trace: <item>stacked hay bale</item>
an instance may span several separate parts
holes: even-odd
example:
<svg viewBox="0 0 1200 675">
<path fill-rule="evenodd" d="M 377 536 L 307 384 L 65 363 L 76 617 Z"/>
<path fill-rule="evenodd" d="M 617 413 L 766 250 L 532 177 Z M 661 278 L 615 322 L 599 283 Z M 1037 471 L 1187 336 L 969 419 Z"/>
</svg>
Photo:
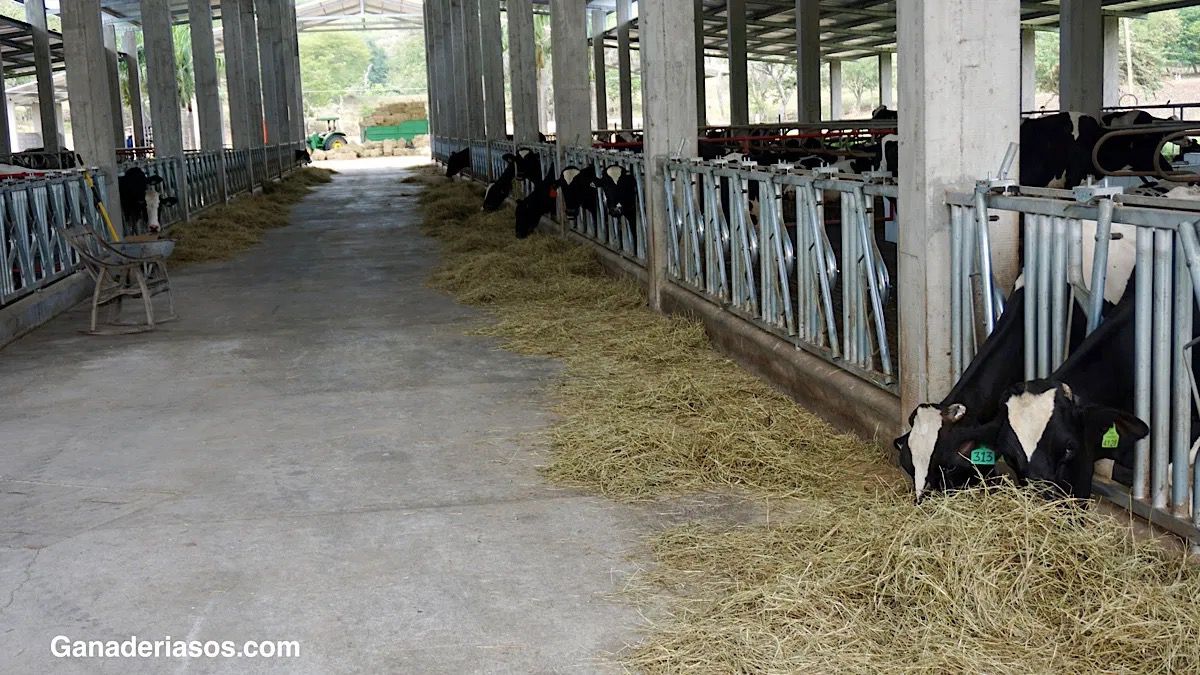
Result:
<svg viewBox="0 0 1200 675">
<path fill-rule="evenodd" d="M 382 126 L 397 126 L 404 122 L 426 119 L 427 115 L 425 103 L 419 100 L 402 101 L 385 104 L 375 109 L 372 114 L 362 119 L 361 127 Z"/>
</svg>

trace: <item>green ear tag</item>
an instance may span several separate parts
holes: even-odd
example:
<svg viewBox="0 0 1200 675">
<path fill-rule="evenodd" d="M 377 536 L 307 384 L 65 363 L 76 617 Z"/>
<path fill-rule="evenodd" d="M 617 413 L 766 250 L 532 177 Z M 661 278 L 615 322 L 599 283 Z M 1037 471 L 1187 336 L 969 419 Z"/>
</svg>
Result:
<svg viewBox="0 0 1200 675">
<path fill-rule="evenodd" d="M 1108 449 L 1118 448 L 1120 441 L 1120 436 L 1114 423 L 1102 436 L 1101 448 Z"/>
<path fill-rule="evenodd" d="M 970 459 L 973 464 L 979 466 L 994 466 L 996 463 L 995 452 L 991 449 L 985 446 L 979 446 L 971 451 Z"/>
</svg>

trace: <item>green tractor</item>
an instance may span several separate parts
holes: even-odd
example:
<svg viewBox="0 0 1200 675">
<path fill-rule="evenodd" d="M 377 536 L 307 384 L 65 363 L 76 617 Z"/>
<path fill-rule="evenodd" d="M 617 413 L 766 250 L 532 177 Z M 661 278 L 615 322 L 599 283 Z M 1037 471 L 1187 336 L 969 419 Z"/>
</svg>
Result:
<svg viewBox="0 0 1200 675">
<path fill-rule="evenodd" d="M 310 150 L 317 150 L 332 151 L 337 150 L 348 145 L 348 140 L 345 134 L 337 129 L 339 117 L 322 117 L 317 120 L 326 123 L 326 131 L 322 133 L 318 132 L 311 135 L 307 141 Z"/>
</svg>

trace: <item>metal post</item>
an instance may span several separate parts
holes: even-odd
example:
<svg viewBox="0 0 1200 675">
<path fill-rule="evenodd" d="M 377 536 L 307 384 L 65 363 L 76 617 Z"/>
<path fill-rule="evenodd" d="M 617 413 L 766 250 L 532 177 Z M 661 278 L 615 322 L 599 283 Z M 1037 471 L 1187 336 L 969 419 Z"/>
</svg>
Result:
<svg viewBox="0 0 1200 675">
<path fill-rule="evenodd" d="M 697 123 L 699 127 L 707 126 L 707 96 L 706 92 L 705 37 L 704 0 L 694 0 L 695 26 L 697 112 Z"/>
</svg>

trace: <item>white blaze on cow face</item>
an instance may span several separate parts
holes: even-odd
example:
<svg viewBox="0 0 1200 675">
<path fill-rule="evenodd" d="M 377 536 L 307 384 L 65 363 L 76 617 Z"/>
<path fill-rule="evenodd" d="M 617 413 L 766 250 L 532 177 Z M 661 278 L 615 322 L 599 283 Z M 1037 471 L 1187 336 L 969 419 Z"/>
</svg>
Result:
<svg viewBox="0 0 1200 675">
<path fill-rule="evenodd" d="M 943 418 L 941 410 L 932 406 L 920 406 L 915 412 L 911 431 L 908 440 L 908 445 L 912 460 L 914 472 L 914 486 L 916 497 L 920 498 L 926 489 L 926 480 L 938 437 L 943 424 Z"/>
<path fill-rule="evenodd" d="M 610 166 L 605 171 L 606 175 L 616 184 L 623 175 L 623 168 L 619 166 Z"/>
<path fill-rule="evenodd" d="M 1080 135 L 1080 118 L 1085 114 L 1078 112 L 1068 112 L 1069 115 L 1072 122 L 1072 135 L 1075 140 L 1078 140 Z"/>
<path fill-rule="evenodd" d="M 1055 409 L 1055 401 L 1058 388 L 1053 388 L 1041 393 L 1024 393 L 1012 396 L 1005 403 L 1007 410 L 1007 423 L 1016 436 L 1027 459 L 1030 460 L 1046 430 Z"/>
<path fill-rule="evenodd" d="M 145 193 L 145 200 L 147 211 L 148 228 L 152 231 L 158 231 L 160 228 L 159 216 L 160 196 L 156 188 L 152 186 L 148 186 Z"/>
<path fill-rule="evenodd" d="M 563 182 L 570 186 L 573 181 L 581 172 L 581 170 L 573 168 L 568 168 L 563 171 L 562 176 Z"/>
</svg>

